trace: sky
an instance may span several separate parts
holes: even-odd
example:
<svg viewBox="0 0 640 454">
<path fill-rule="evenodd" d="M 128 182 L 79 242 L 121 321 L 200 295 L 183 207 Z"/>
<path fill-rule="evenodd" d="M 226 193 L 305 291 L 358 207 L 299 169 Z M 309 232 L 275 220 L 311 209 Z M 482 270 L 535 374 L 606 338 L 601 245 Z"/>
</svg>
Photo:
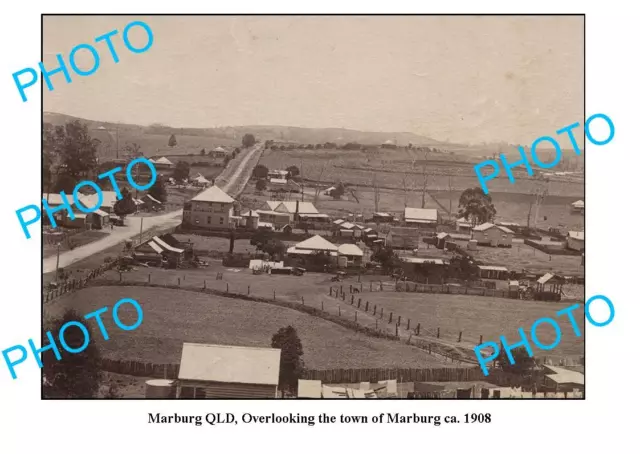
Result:
<svg viewBox="0 0 640 454">
<path fill-rule="evenodd" d="M 44 90 L 44 110 L 97 120 L 148 125 L 156 122 L 175 127 L 209 127 L 255 125 L 273 125 L 311 127 L 337 127 L 369 131 L 412 132 L 438 140 L 462 143 L 503 142 L 525 144 L 584 118 L 584 18 L 561 16 L 516 17 L 422 16 L 369 17 L 363 16 L 181 16 L 50 16 L 44 18 L 44 67 L 56 68 L 55 53 L 63 53 L 66 62 L 72 47 L 82 43 L 93 43 L 96 37 L 117 28 L 113 42 L 121 62 L 114 63 L 105 43 L 94 44 L 101 57 L 99 69 L 91 76 L 81 77 L 71 72 L 73 83 L 67 84 L 61 74 L 51 76 L 55 91 Z M 134 20 L 142 20 L 151 27 L 155 39 L 149 51 L 137 55 L 127 50 L 121 38 L 125 25 Z M 144 32 L 140 28 L 131 30 L 130 40 L 137 48 L 147 43 Z M 88 51 L 77 53 L 76 64 L 86 70 L 94 63 Z"/>
</svg>

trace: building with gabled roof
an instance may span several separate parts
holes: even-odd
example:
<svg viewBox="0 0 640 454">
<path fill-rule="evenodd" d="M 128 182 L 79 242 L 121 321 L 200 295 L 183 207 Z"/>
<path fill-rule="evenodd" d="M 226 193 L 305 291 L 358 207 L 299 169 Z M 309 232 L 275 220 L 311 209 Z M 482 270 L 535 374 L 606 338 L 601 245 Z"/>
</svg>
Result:
<svg viewBox="0 0 640 454">
<path fill-rule="evenodd" d="M 439 222 L 439 217 L 437 209 L 431 209 L 417 208 L 405 207 L 404 212 L 404 222 L 407 224 L 413 224 L 423 226 L 436 226 Z"/>
<path fill-rule="evenodd" d="M 229 229 L 234 226 L 233 215 L 233 206 L 235 200 L 219 188 L 214 185 L 201 192 L 184 204 L 183 219 L 183 223 L 188 227 L 196 227 L 214 230 Z"/>
<path fill-rule="evenodd" d="M 471 231 L 471 239 L 476 240 L 479 245 L 487 245 L 495 247 L 511 247 L 514 234 L 514 232 L 508 228 L 503 226 L 498 226 L 488 222 L 475 227 Z"/>
<path fill-rule="evenodd" d="M 569 231 L 567 235 L 566 244 L 567 249 L 584 252 L 585 248 L 585 240 L 584 231 Z"/>
<path fill-rule="evenodd" d="M 202 398 L 221 399 L 244 398 L 277 398 L 278 394 L 277 389 L 279 380 L 281 353 L 280 349 L 237 346 L 188 343 L 184 343 L 182 353 L 178 378 L 178 397 L 183 398 Z"/>
</svg>

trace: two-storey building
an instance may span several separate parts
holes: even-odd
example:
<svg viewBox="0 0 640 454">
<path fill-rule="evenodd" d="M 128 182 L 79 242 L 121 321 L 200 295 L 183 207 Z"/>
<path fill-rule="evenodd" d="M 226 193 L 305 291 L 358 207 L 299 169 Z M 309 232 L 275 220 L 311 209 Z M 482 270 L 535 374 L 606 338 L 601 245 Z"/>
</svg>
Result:
<svg viewBox="0 0 640 454">
<path fill-rule="evenodd" d="M 235 200 L 215 185 L 201 192 L 189 201 L 184 204 L 183 217 L 183 225 L 188 226 L 207 228 L 212 230 L 229 229 L 233 227 L 233 205 Z"/>
</svg>

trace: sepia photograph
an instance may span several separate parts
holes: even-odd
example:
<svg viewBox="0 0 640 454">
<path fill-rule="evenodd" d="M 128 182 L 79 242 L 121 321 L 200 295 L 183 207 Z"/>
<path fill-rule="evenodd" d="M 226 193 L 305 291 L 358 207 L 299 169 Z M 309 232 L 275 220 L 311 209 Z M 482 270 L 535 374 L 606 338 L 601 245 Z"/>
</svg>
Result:
<svg viewBox="0 0 640 454">
<path fill-rule="evenodd" d="M 16 211 L 26 238 L 42 236 L 42 399 L 585 399 L 585 312 L 585 262 L 585 143 L 603 145 L 609 116 L 585 114 L 585 15 L 42 15 L 42 65 L 14 74 L 18 102 L 35 103 L 42 83 L 42 202 Z M 14 379 L 27 367 L 4 357 Z"/>
</svg>

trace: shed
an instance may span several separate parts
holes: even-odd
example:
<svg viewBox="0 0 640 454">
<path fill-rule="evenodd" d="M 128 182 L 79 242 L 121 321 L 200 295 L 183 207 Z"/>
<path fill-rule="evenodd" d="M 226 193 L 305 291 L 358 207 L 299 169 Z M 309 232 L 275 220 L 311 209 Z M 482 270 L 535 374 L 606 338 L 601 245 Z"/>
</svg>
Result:
<svg viewBox="0 0 640 454">
<path fill-rule="evenodd" d="M 545 376 L 543 383 L 545 386 L 556 391 L 572 391 L 575 389 L 582 391 L 584 390 L 584 374 L 577 371 L 567 369 L 560 367 L 548 365 L 543 365 L 545 372 L 549 372 Z"/>
<path fill-rule="evenodd" d="M 506 267 L 500 266 L 478 265 L 479 273 L 480 278 L 492 279 L 498 279 L 502 280 L 507 279 L 508 275 L 508 270 Z"/>
<path fill-rule="evenodd" d="M 584 252 L 585 248 L 585 240 L 584 231 L 569 231 L 567 235 L 566 244 L 567 249 Z"/>
<path fill-rule="evenodd" d="M 451 239 L 451 235 L 449 233 L 445 232 L 441 232 L 437 234 L 436 239 L 436 247 L 440 249 L 443 249 L 447 240 Z"/>
<path fill-rule="evenodd" d="M 219 399 L 240 398 L 276 398 L 279 379 L 280 357 L 281 353 L 279 349 L 190 343 L 183 343 L 182 354 L 178 378 L 178 395 L 182 398 L 215 398 Z"/>
<path fill-rule="evenodd" d="M 437 209 L 432 209 L 416 208 L 406 207 L 404 211 L 404 219 L 405 223 L 410 224 L 429 225 L 434 226 L 438 224 L 439 218 Z"/>
<path fill-rule="evenodd" d="M 537 292 L 550 292 L 558 294 L 562 294 L 562 287 L 565 282 L 564 278 L 560 276 L 556 275 L 552 273 L 547 273 L 537 280 Z"/>
</svg>

